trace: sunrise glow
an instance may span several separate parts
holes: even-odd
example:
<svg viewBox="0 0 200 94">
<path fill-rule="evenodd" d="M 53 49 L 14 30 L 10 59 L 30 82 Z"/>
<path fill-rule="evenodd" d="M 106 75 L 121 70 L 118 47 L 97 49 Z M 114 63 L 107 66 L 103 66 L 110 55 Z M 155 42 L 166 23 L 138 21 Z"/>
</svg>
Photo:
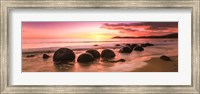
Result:
<svg viewBox="0 0 200 94">
<path fill-rule="evenodd" d="M 33 39 L 37 38 L 41 39 L 46 38 L 78 38 L 95 39 L 97 40 L 111 38 L 117 36 L 132 36 L 136 37 L 145 36 L 157 36 L 164 35 L 172 33 L 177 33 L 178 31 L 178 22 L 23 22 L 22 25 L 22 38 L 33 38 Z"/>
</svg>

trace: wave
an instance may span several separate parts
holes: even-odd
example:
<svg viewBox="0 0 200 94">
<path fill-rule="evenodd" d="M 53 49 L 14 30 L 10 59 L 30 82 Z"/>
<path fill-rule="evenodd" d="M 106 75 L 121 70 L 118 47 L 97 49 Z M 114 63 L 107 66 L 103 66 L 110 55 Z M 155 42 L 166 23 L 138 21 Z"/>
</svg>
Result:
<svg viewBox="0 0 200 94">
<path fill-rule="evenodd" d="M 128 43 L 138 43 L 136 44 L 146 43 L 148 42 L 158 46 L 161 45 L 172 45 L 177 44 L 178 40 L 176 39 L 167 39 L 169 40 L 163 39 L 156 40 L 152 39 L 150 40 L 148 39 L 145 39 L 141 40 L 111 40 L 97 41 L 89 40 L 91 41 L 85 40 L 81 40 L 83 41 L 77 40 L 70 41 L 62 40 L 61 41 L 55 40 L 48 41 L 46 40 L 29 40 L 31 41 L 25 40 L 30 44 L 22 43 L 22 53 L 41 52 L 49 52 L 54 51 L 60 48 L 64 47 L 69 48 L 73 50 L 78 50 L 95 49 L 112 48 L 117 48 L 116 44 L 121 44 L 119 45 L 123 46 Z"/>
<path fill-rule="evenodd" d="M 93 49 L 117 49 L 121 47 L 110 46 L 106 46 L 92 47 L 86 47 L 88 46 L 82 47 L 69 47 L 65 46 L 67 47 L 53 47 L 39 48 L 24 49 L 22 49 L 22 53 L 24 54 L 33 53 L 46 53 L 53 52 L 60 48 L 68 48 L 74 51 L 84 50 Z"/>
</svg>

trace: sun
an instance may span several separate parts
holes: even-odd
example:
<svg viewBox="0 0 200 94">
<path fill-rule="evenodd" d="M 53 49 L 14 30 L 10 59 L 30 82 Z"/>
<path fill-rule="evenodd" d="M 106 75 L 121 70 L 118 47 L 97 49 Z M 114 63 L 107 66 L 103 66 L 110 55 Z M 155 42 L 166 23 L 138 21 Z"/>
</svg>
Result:
<svg viewBox="0 0 200 94">
<path fill-rule="evenodd" d="M 99 34 L 94 34 L 91 36 L 89 37 L 95 40 L 100 41 L 110 38 L 110 36 Z"/>
<path fill-rule="evenodd" d="M 101 36 L 100 35 L 96 35 L 95 38 L 97 39 L 101 39 Z"/>
<path fill-rule="evenodd" d="M 100 35 L 95 35 L 94 38 L 99 41 L 102 40 L 102 36 Z"/>
</svg>

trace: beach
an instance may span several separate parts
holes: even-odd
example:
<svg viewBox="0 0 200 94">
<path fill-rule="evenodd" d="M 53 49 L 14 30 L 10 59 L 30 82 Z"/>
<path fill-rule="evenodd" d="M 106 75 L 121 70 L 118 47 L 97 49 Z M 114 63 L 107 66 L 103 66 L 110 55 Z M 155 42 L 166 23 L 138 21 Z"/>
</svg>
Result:
<svg viewBox="0 0 200 94">
<path fill-rule="evenodd" d="M 147 66 L 145 66 L 141 68 L 139 68 L 135 70 L 132 71 L 135 72 L 178 72 L 178 56 L 173 56 L 171 57 L 172 61 L 168 62 L 170 61 L 164 61 L 159 58 L 153 58 L 147 61 L 145 62 L 147 62 Z"/>
<path fill-rule="evenodd" d="M 67 44 L 67 43 L 60 42 L 53 41 L 58 45 L 54 46 L 44 47 L 31 48 L 31 46 L 23 45 L 22 54 L 22 72 L 178 72 L 178 43 L 177 39 L 142 39 L 136 40 L 138 39 L 133 40 L 129 39 L 129 40 L 125 39 L 127 40 L 110 40 L 104 41 L 98 42 L 100 41 L 85 41 L 80 43 L 78 42 L 73 41 L 73 44 L 72 42 Z M 124 62 L 106 62 L 101 59 L 103 58 L 97 59 L 96 59 L 92 62 L 86 64 L 82 64 L 78 62 L 77 61 L 78 56 L 90 49 L 94 49 L 98 51 L 100 53 L 105 49 L 111 49 L 109 50 L 115 51 L 114 52 L 116 56 L 111 60 L 116 60 L 123 59 L 126 61 Z M 53 56 L 55 51 L 62 47 L 66 47 L 72 49 L 75 54 L 76 57 L 74 62 L 71 62 L 71 64 L 55 65 L 53 61 Z M 149 42 L 155 45 L 154 46 L 144 47 L 144 51 L 138 52 L 140 51 L 132 51 L 131 53 L 127 54 L 123 53 L 119 53 L 120 48 L 125 46 L 127 42 L 128 43 L 135 43 L 139 44 L 143 43 L 147 43 L 148 42 Z M 159 58 L 163 55 L 165 55 L 171 58 L 171 61 L 166 61 Z M 43 54 L 46 54 L 50 56 L 48 59 L 43 59 Z M 34 55 L 30 57 L 26 57 L 29 55 Z M 120 44 L 120 46 L 116 46 L 116 44 Z"/>
</svg>

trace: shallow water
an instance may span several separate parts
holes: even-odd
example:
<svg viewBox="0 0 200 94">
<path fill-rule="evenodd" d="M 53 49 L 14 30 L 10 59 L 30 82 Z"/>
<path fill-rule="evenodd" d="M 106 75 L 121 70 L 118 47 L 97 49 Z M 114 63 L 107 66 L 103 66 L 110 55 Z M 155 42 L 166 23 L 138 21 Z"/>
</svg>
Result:
<svg viewBox="0 0 200 94">
<path fill-rule="evenodd" d="M 135 39 L 111 39 L 101 40 L 83 39 L 23 39 L 22 42 L 22 46 L 23 52 L 28 52 L 45 51 L 54 51 L 62 47 L 66 47 L 71 49 L 73 50 L 88 49 L 92 48 L 96 49 L 107 48 L 116 48 L 115 45 L 118 44 L 123 44 L 121 45 L 128 43 L 138 43 L 136 44 L 144 43 L 148 43 L 146 42 L 152 43 L 156 45 L 164 45 L 173 44 L 177 44 L 177 39 L 171 39 L 167 38 L 161 39 L 157 39 L 141 38 L 137 38 Z M 99 46 L 94 46 L 96 44 Z"/>
<path fill-rule="evenodd" d="M 155 46 L 146 47 L 145 46 L 144 51 L 140 52 L 133 51 L 132 53 L 128 54 L 122 54 L 118 52 L 120 50 L 118 49 L 111 49 L 115 52 L 116 56 L 114 59 L 115 60 L 121 59 L 122 58 L 126 60 L 125 62 L 110 63 L 102 62 L 101 58 L 95 61 L 90 64 L 86 64 L 84 65 L 77 62 L 74 62 L 74 65 L 64 65 L 60 66 L 54 65 L 52 58 L 53 57 L 53 53 L 46 53 L 50 55 L 50 58 L 46 60 L 45 61 L 42 57 L 43 53 L 39 53 L 35 54 L 37 56 L 31 57 L 26 57 L 27 54 L 23 54 L 22 61 L 22 71 L 25 72 L 126 72 L 133 71 L 137 69 L 145 66 L 149 63 L 145 62 L 155 57 L 159 57 L 162 55 L 173 56 L 177 56 L 178 54 L 178 44 L 176 40 L 176 43 L 174 43 L 168 44 L 170 43 L 162 44 L 155 44 Z M 76 59 L 80 54 L 85 52 L 87 50 L 76 50 L 78 51 L 74 51 L 76 55 Z M 103 49 L 98 49 L 99 52 L 103 51 L 101 50 Z"/>
</svg>

